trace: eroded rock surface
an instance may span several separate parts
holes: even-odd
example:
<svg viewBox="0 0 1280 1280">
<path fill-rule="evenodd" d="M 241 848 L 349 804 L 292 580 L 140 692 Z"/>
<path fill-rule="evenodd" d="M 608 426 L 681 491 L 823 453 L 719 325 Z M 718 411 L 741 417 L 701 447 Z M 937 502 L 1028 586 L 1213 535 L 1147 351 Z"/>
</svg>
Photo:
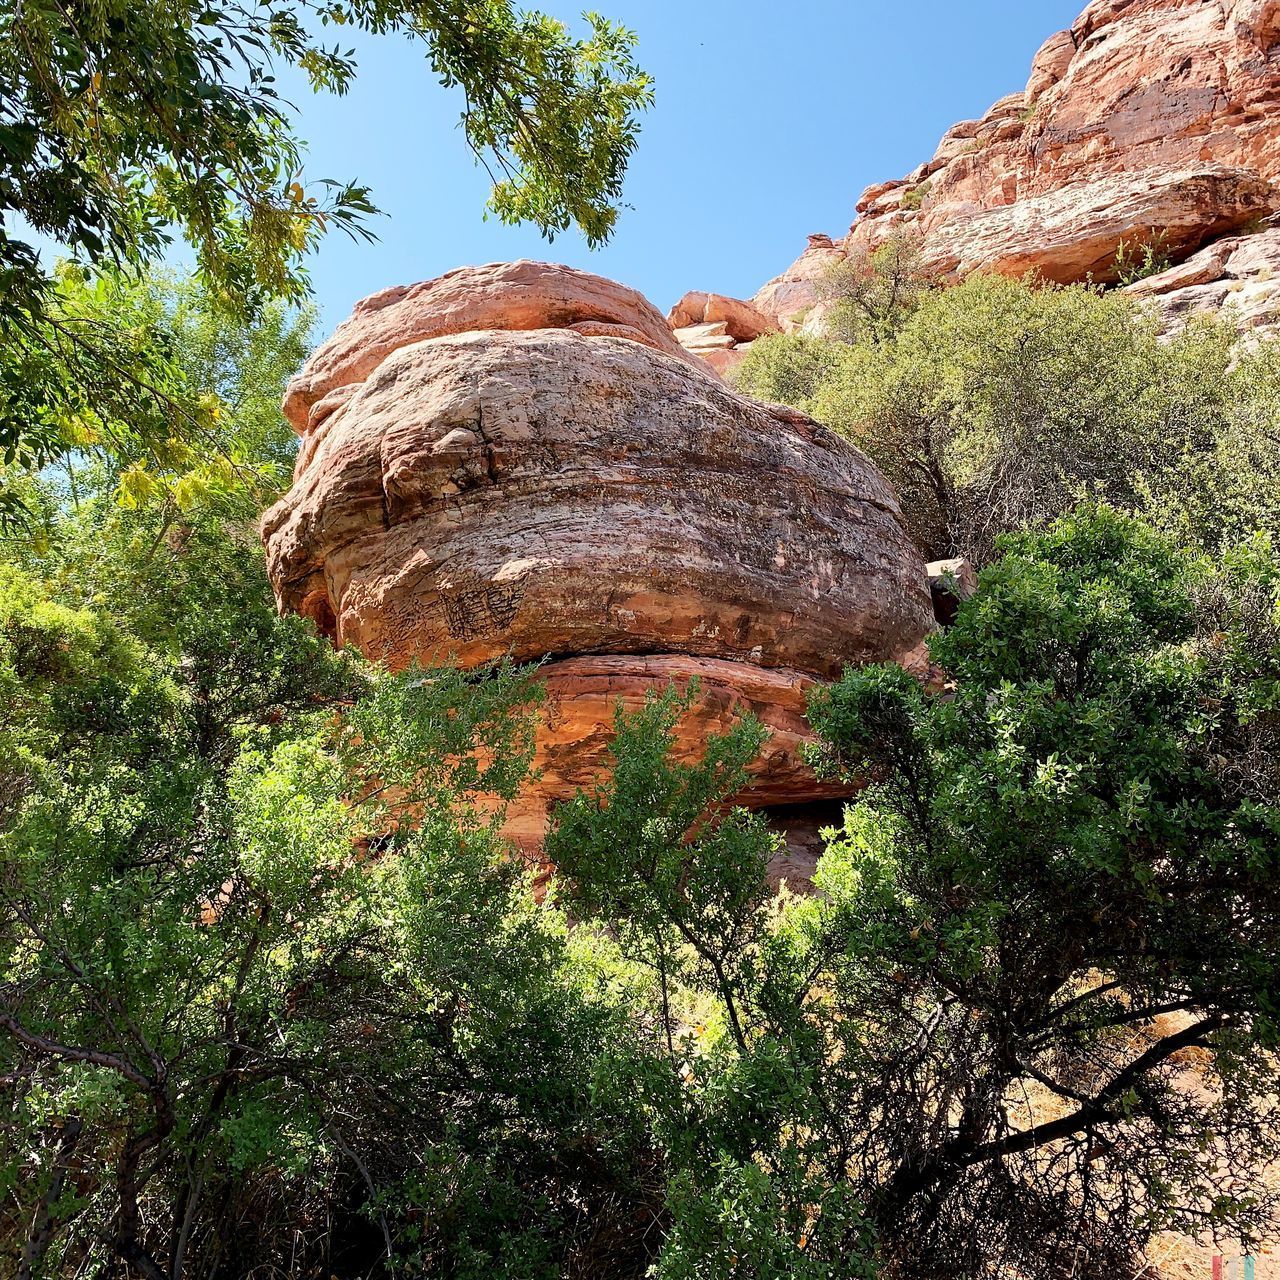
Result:
<svg viewBox="0 0 1280 1280">
<path fill-rule="evenodd" d="M 814 683 L 814 677 L 786 668 L 765 669 L 746 663 L 672 655 L 592 655 L 547 664 L 540 671 L 547 691 L 533 766 L 535 777 L 527 786 L 506 830 L 533 854 L 539 849 L 551 805 L 571 798 L 579 788 L 588 788 L 607 773 L 616 706 L 630 713 L 642 708 L 647 693 L 670 686 L 685 695 L 694 680 L 698 688 L 690 710 L 678 723 L 674 754 L 688 763 L 698 759 L 709 734 L 725 733 L 742 714 L 755 715 L 770 732 L 760 755 L 750 768 L 751 781 L 736 800 L 749 807 L 777 809 L 782 816 L 792 807 L 839 799 L 850 794 L 847 785 L 818 779 L 802 757 L 802 747 L 812 740 L 805 716 L 805 693 Z"/>
<path fill-rule="evenodd" d="M 386 289 L 358 302 L 351 316 L 312 355 L 303 370 L 291 380 L 284 400 L 284 413 L 299 434 L 306 434 L 308 417 L 319 402 L 365 380 L 393 351 L 429 338 L 480 330 L 571 329 L 591 336 L 618 335 L 685 359 L 684 353 L 659 311 L 637 291 L 602 277 L 565 266 L 526 260 L 457 269 L 433 280 Z"/>
<path fill-rule="evenodd" d="M 915 664 L 933 620 L 926 574 L 886 481 L 860 451 L 800 413 L 739 396 L 678 346 L 660 315 L 630 291 L 568 268 L 521 263 L 463 270 L 362 305 L 293 381 L 285 404 L 302 438 L 293 488 L 262 520 L 269 571 L 281 605 L 312 617 L 338 641 L 394 666 L 452 660 L 471 668 L 511 653 L 518 661 L 554 657 L 543 670 L 550 694 L 535 761 L 542 774 L 513 818 L 513 833 L 536 846 L 547 805 L 589 782 L 604 765 L 616 699 L 635 706 L 649 690 L 700 679 L 699 701 L 681 732 L 689 751 L 743 708 L 774 729 L 745 798 L 756 806 L 811 802 L 842 791 L 818 782 L 801 759 L 804 687 L 814 679 L 834 678 L 847 665 L 895 658 Z M 585 303 L 547 305 L 547 297 L 590 298 L 604 317 L 584 321 Z M 512 283 L 518 325 L 497 304 L 503 279 Z M 456 328 L 497 318 L 488 328 Z"/>
<path fill-rule="evenodd" d="M 710 376 L 635 341 L 545 330 L 454 334 L 412 344 L 391 353 L 344 405 L 319 423 L 292 491 L 264 519 L 270 571 L 282 603 L 325 622 L 338 641 L 395 664 L 455 660 L 467 667 L 511 654 L 520 661 L 553 654 L 677 652 L 836 675 L 843 665 L 894 654 L 918 637 L 928 595 L 889 485 L 859 452 L 802 414 L 741 398 Z"/>
<path fill-rule="evenodd" d="M 903 178 L 876 184 L 864 192 L 848 235 L 828 248 L 814 241 L 792 268 L 764 286 L 752 301 L 786 328 L 798 327 L 817 300 L 812 281 L 832 254 L 871 250 L 893 233 L 909 229 L 920 237 L 925 264 L 952 280 L 983 269 L 1018 276 L 1032 270 L 1049 281 L 1116 280 L 1118 245 L 1158 240 L 1159 252 L 1176 264 L 1218 238 L 1253 227 L 1280 206 L 1280 4 L 1275 0 L 1095 0 L 1068 30 L 1051 36 L 1034 57 L 1026 87 L 996 102 L 981 119 L 959 122 L 945 133 L 932 157 Z"/>
<path fill-rule="evenodd" d="M 1155 308 L 1164 330 L 1173 330 L 1195 315 L 1222 315 L 1231 319 L 1243 333 L 1270 334 L 1280 325 L 1280 229 L 1271 227 L 1257 234 L 1220 239 L 1175 267 L 1128 286 L 1127 291 Z"/>
<path fill-rule="evenodd" d="M 779 323 L 749 302 L 713 293 L 691 292 L 685 294 L 668 314 L 667 320 L 676 339 L 687 352 L 699 357 L 719 375 L 725 377 L 742 362 L 754 341 L 764 335 L 781 332 Z"/>
</svg>

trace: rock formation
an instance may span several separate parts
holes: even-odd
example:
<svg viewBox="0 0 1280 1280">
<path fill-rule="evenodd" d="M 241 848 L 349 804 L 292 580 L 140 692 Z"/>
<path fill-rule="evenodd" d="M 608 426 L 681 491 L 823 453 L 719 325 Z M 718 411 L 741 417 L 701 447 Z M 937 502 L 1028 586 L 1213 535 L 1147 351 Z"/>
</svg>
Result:
<svg viewBox="0 0 1280 1280">
<path fill-rule="evenodd" d="M 1128 286 L 1126 291 L 1155 307 L 1165 331 L 1177 326 L 1192 316 L 1221 314 L 1230 318 L 1242 331 L 1256 333 L 1273 330 L 1280 321 L 1280 229 L 1270 227 L 1253 235 L 1229 237 L 1216 241 L 1176 266 Z"/>
<path fill-rule="evenodd" d="M 293 488 L 262 520 L 269 570 L 281 606 L 309 615 L 334 638 L 394 667 L 452 659 L 469 668 L 511 654 L 518 660 L 544 659 L 549 699 L 535 761 L 542 773 L 513 817 L 513 833 L 537 845 L 547 804 L 593 778 L 602 764 L 617 698 L 634 705 L 650 689 L 700 680 L 700 702 L 684 729 L 688 750 L 739 709 L 751 709 L 774 730 L 744 799 L 755 805 L 806 804 L 836 795 L 801 763 L 804 689 L 851 664 L 912 657 L 933 621 L 926 574 L 886 481 L 857 449 L 801 414 L 735 394 L 676 342 L 660 314 L 634 292 L 570 268 L 524 262 L 467 269 L 365 301 L 290 383 L 284 407 L 302 438 Z"/>
<path fill-rule="evenodd" d="M 924 265 L 953 280 L 978 270 L 1020 276 L 1032 270 L 1047 281 L 1116 281 L 1118 246 L 1153 243 L 1170 262 L 1178 265 L 1209 243 L 1259 226 L 1280 207 L 1280 6 L 1277 0 L 1094 0 L 1070 29 L 1050 37 L 1035 56 L 1025 88 L 996 102 L 980 120 L 961 121 L 944 134 L 933 156 L 905 177 L 868 187 L 856 205 L 858 217 L 843 240 L 832 243 L 815 236 L 798 262 L 755 294 L 754 305 L 788 329 L 821 322 L 813 282 L 834 255 L 872 250 L 890 235 L 908 228 L 920 237 Z"/>
<path fill-rule="evenodd" d="M 780 324 L 751 303 L 717 294 L 690 292 L 684 295 L 667 316 L 667 320 L 675 337 L 687 351 L 700 357 L 722 376 L 739 364 L 756 338 L 781 331 Z"/>
</svg>

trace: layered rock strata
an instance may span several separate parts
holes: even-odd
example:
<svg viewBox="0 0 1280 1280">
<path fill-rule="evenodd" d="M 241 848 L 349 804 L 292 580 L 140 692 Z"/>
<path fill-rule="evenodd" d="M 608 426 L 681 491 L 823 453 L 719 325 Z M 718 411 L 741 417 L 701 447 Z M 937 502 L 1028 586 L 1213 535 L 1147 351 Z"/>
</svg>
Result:
<svg viewBox="0 0 1280 1280">
<path fill-rule="evenodd" d="M 682 297 L 668 314 L 667 320 L 677 341 L 690 353 L 700 357 L 721 376 L 727 375 L 744 359 L 752 343 L 759 337 L 781 331 L 780 324 L 751 303 L 713 293 L 689 292 Z"/>
<path fill-rule="evenodd" d="M 1175 329 L 1191 317 L 1222 315 L 1247 334 L 1271 333 L 1280 323 L 1280 228 L 1269 227 L 1256 234 L 1222 238 L 1177 265 L 1128 286 L 1125 291 L 1153 306 L 1165 331 Z"/>
<path fill-rule="evenodd" d="M 302 438 L 293 488 L 262 520 L 268 567 L 281 606 L 310 616 L 335 639 L 393 667 L 452 660 L 470 668 L 510 654 L 520 661 L 546 658 L 547 705 L 538 740 L 538 777 L 512 816 L 512 833 L 536 847 L 548 805 L 591 781 L 605 765 L 616 701 L 635 706 L 651 690 L 699 679 L 699 701 L 682 728 L 681 749 L 692 755 L 708 733 L 749 709 L 773 730 L 744 799 L 758 806 L 810 803 L 840 793 L 815 778 L 801 759 L 804 688 L 853 664 L 914 657 L 933 620 L 926 575 L 886 481 L 857 449 L 798 412 L 740 397 L 679 346 L 659 313 L 632 291 L 569 268 L 519 263 L 468 269 L 364 302 L 290 384 L 285 409 Z"/>
<path fill-rule="evenodd" d="M 1159 256 L 1177 265 L 1213 241 L 1254 228 L 1280 207 L 1280 10 L 1278 0 L 1094 0 L 1069 29 L 1051 36 L 1035 56 L 1025 88 L 998 101 L 978 120 L 961 121 L 945 132 L 933 156 L 902 178 L 873 185 L 863 193 L 847 236 L 829 246 L 813 238 L 799 261 L 756 293 L 753 304 L 787 329 L 821 324 L 814 283 L 832 256 L 870 251 L 892 234 L 908 231 L 919 239 L 925 265 L 950 280 L 981 270 L 1017 276 L 1033 271 L 1045 280 L 1114 282 L 1121 276 L 1118 249 L 1151 243 Z"/>
</svg>

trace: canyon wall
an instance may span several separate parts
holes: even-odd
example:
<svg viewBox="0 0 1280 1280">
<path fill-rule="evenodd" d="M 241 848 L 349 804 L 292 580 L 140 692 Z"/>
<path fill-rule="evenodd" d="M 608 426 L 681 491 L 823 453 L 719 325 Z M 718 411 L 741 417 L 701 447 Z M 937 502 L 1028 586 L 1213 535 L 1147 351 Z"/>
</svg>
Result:
<svg viewBox="0 0 1280 1280">
<path fill-rule="evenodd" d="M 1171 267 L 1134 287 L 1172 324 L 1197 311 L 1227 308 L 1243 329 L 1273 325 L 1280 306 L 1271 272 L 1280 255 L 1280 231 L 1271 225 L 1280 204 L 1280 7 L 1279 0 L 1094 0 L 1069 29 L 1050 36 L 1035 55 L 1024 87 L 998 100 L 980 119 L 959 121 L 945 131 L 932 155 L 904 176 L 870 185 L 856 203 L 856 218 L 843 238 L 814 235 L 795 263 L 761 287 L 748 304 L 781 330 L 821 331 L 824 307 L 815 284 L 834 261 L 872 251 L 895 233 L 918 238 L 925 266 L 950 281 L 981 271 L 1050 281 L 1117 283 L 1121 243 L 1134 255 L 1150 244 L 1153 258 Z M 736 364 L 738 342 L 723 344 L 711 362 L 722 371 Z"/>
</svg>

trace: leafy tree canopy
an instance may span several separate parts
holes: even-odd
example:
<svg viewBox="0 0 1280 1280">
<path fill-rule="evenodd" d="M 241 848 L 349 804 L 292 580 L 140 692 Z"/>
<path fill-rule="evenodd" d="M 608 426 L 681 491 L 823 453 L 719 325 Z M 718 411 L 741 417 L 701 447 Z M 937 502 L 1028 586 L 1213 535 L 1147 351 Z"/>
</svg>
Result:
<svg viewBox="0 0 1280 1280">
<path fill-rule="evenodd" d="M 433 74 L 463 98 L 462 126 L 467 143 L 495 175 L 490 208 L 506 221 L 530 220 L 549 236 L 576 224 L 594 245 L 608 238 L 618 214 L 622 179 L 652 87 L 632 58 L 633 34 L 592 13 L 581 38 L 547 15 L 517 11 L 508 0 L 429 0 L 409 6 L 377 0 L 275 5 L 120 0 L 68 6 L 38 1 L 7 7 L 0 19 L 0 331 L 6 355 L 0 367 L 0 456 L 6 464 L 38 467 L 76 447 L 76 424 L 86 411 L 107 415 L 141 390 L 145 402 L 131 428 L 157 449 L 173 438 L 204 453 L 201 424 L 168 399 L 162 367 L 140 335 L 69 316 L 61 292 L 24 236 L 26 226 L 54 239 L 85 266 L 139 268 L 160 258 L 175 233 L 192 245 L 202 286 L 217 307 L 247 318 L 271 297 L 298 302 L 307 290 L 302 260 L 328 228 L 368 237 L 367 216 L 375 212 L 366 188 L 327 180 L 306 188 L 292 106 L 280 96 L 272 71 L 279 62 L 299 67 L 315 89 L 344 93 L 356 71 L 352 52 L 321 37 L 350 29 L 422 39 Z"/>
<path fill-rule="evenodd" d="M 39 339 L 30 341 L 17 334 L 0 357 L 0 396 L 24 429 L 11 465 L 0 472 L 0 509 L 23 510 L 25 536 L 47 540 L 62 502 L 74 507 L 99 492 L 130 508 L 165 504 L 172 514 L 189 514 L 204 506 L 248 521 L 288 483 L 296 441 L 279 413 L 279 389 L 307 355 L 312 312 L 266 301 L 251 320 L 228 316 L 195 277 L 153 270 L 135 278 L 119 271 L 92 273 L 66 263 L 57 272 Z M 52 384 L 59 388 L 56 400 L 45 395 Z M 38 479 L 31 468 L 45 468 Z"/>
<path fill-rule="evenodd" d="M 955 684 L 932 694 L 896 666 L 860 669 L 812 696 L 811 717 L 825 740 L 818 763 L 867 784 L 818 864 L 817 897 L 771 900 L 762 875 L 777 838 L 742 810 L 713 821 L 760 741 L 749 723 L 712 742 L 701 765 L 673 765 L 665 753 L 679 705 L 669 697 L 620 727 L 614 780 L 562 810 L 550 846 L 576 914 L 595 918 L 658 983 L 648 1011 L 669 1069 L 642 1084 L 666 1158 L 672 1229 L 659 1262 L 659 1275 L 852 1275 L 1097 1277 L 1141 1271 L 1144 1245 L 1163 1229 L 1264 1239 L 1276 1206 L 1259 1173 L 1275 1147 L 1280 925 L 1280 566 L 1263 542 L 1241 549 L 1219 567 L 1106 510 L 1086 510 L 1040 533 L 1009 540 L 933 653 Z"/>
<path fill-rule="evenodd" d="M 991 559 L 1000 532 L 1036 526 L 1093 497 L 1137 511 L 1212 549 L 1262 529 L 1280 537 L 1276 517 L 1278 369 L 1274 342 L 1239 351 L 1236 332 L 1227 322 L 1195 321 L 1169 340 L 1162 337 L 1156 320 L 1123 294 L 979 276 L 942 291 L 904 285 L 904 249 L 878 265 L 850 263 L 833 314 L 833 336 L 775 335 L 754 344 L 738 376 L 751 393 L 796 404 L 863 446 L 893 483 L 916 540 L 930 559 L 963 554 L 981 563 Z"/>
<path fill-rule="evenodd" d="M 9 1084 L 0 1118 L 0 1257 L 19 1275 L 56 1277 L 115 1261 L 137 1275 L 215 1277 L 292 1264 L 350 1277 L 384 1266 L 425 1275 L 760 1277 L 1107 1275 L 1137 1270 L 1144 1242 L 1166 1227 L 1257 1240 L 1274 1210 L 1257 1172 L 1274 1147 L 1280 936 L 1280 566 L 1261 540 L 1213 562 L 1104 509 L 1008 541 L 933 652 L 952 682 L 931 693 L 893 666 L 855 670 L 811 701 L 821 766 L 866 784 L 818 865 L 816 896 L 774 895 L 765 874 L 780 838 L 733 802 L 765 731 L 744 719 L 691 761 L 671 758 L 684 700 L 669 692 L 617 723 L 612 774 L 559 810 L 547 847 L 559 879 L 540 906 L 498 826 L 529 765 L 536 671 L 380 673 L 274 612 L 256 545 L 229 540 L 217 508 L 199 507 L 164 536 L 165 503 L 121 507 L 108 488 L 63 518 L 79 525 L 0 567 L 0 690 L 11 710 L 0 749 L 0 1068 Z"/>
</svg>

